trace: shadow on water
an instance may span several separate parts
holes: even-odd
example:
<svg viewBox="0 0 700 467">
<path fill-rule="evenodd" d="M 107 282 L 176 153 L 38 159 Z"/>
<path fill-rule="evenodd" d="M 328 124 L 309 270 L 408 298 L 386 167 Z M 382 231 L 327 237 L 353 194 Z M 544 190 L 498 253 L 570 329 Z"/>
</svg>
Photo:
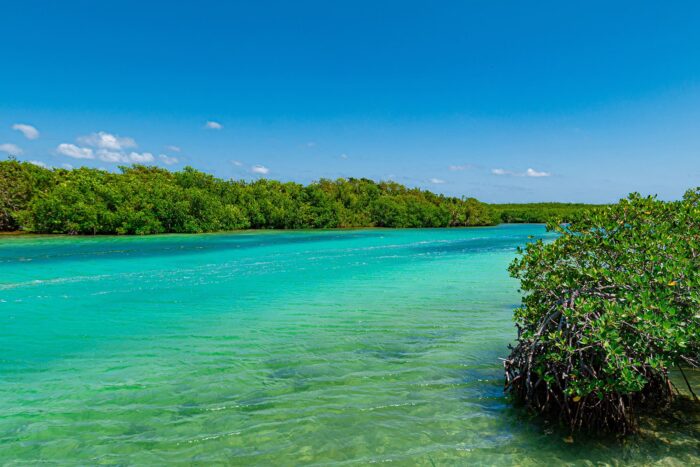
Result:
<svg viewBox="0 0 700 467">
<path fill-rule="evenodd" d="M 677 397 L 668 409 L 660 413 L 641 414 L 639 420 L 639 433 L 622 438 L 612 435 L 588 434 L 578 433 L 573 435 L 566 429 L 549 423 L 527 412 L 523 408 L 515 406 L 503 390 L 503 370 L 496 362 L 508 352 L 496 344 L 482 349 L 477 360 L 483 364 L 471 364 L 460 370 L 463 383 L 454 388 L 464 405 L 477 405 L 482 413 L 489 413 L 501 420 L 496 431 L 490 434 L 494 442 L 474 447 L 473 452 L 497 457 L 506 454 L 529 453 L 527 458 L 518 458 L 518 462 L 538 464 L 545 459 L 554 459 L 563 464 L 644 465 L 661 461 L 671 465 L 697 465 L 700 448 L 700 403 L 684 395 Z"/>
<path fill-rule="evenodd" d="M 379 339 L 373 336 L 359 340 L 353 350 L 359 360 L 369 358 L 393 364 L 400 364 L 409 363 L 413 360 L 423 357 L 433 350 L 458 342 L 463 336 L 463 331 L 447 328 L 438 328 L 436 329 L 426 329 L 409 331 L 399 337 L 395 336 L 390 339 Z"/>
<path fill-rule="evenodd" d="M 410 362 L 411 359 L 416 358 L 428 351 L 432 347 L 431 343 L 424 338 L 418 337 L 408 338 L 400 342 L 385 342 L 369 340 L 358 345 L 358 347 L 355 351 L 359 359 L 371 358 L 390 363 L 402 364 Z"/>
<path fill-rule="evenodd" d="M 640 416 L 638 433 L 624 437 L 609 434 L 583 433 L 571 434 L 566 428 L 550 424 L 518 407 L 513 406 L 508 397 L 503 395 L 506 404 L 500 416 L 507 420 L 506 424 L 510 426 L 514 436 L 513 442 L 507 449 L 524 450 L 537 446 L 536 458 L 549 459 L 555 458 L 564 463 L 580 464 L 631 465 L 644 465 L 657 463 L 661 460 L 664 465 L 697 465 L 700 448 L 700 404 L 684 397 L 678 398 L 667 411 L 661 413 L 645 414 Z"/>
<path fill-rule="evenodd" d="M 331 233 L 327 231 L 312 232 L 300 231 L 293 233 L 286 233 L 226 234 L 199 235 L 190 237 L 182 235 L 151 237 L 121 237 L 71 238 L 69 242 L 66 237 L 52 239 L 40 244 L 5 245 L 0 251 L 0 263 L 16 263 L 28 261 L 38 262 L 47 261 L 53 262 L 68 261 L 90 257 L 109 259 L 139 259 L 163 256 L 184 255 L 234 250 L 241 250 L 299 244 L 313 244 L 343 240 L 355 240 L 365 238 L 381 237 L 385 234 L 378 232 L 354 232 Z"/>
<path fill-rule="evenodd" d="M 530 239 L 522 236 L 505 236 L 498 238 L 482 238 L 462 239 L 454 241 L 435 243 L 414 246 L 410 249 L 417 254 L 433 254 L 437 255 L 444 254 L 456 254 L 460 255 L 472 253 L 478 253 L 500 251 L 514 251 L 516 247 L 524 245 Z M 537 238 L 545 239 L 547 236 L 538 236 Z M 532 239 L 529 241 L 534 241 L 537 239 Z"/>
</svg>

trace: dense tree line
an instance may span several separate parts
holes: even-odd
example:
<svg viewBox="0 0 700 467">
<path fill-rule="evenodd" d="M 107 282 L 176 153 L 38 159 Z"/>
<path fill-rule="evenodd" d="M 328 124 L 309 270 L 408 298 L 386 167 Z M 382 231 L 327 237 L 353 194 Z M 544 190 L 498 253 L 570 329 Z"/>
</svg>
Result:
<svg viewBox="0 0 700 467">
<path fill-rule="evenodd" d="M 0 161 L 0 230 L 8 231 L 19 230 L 44 233 L 99 234 L 147 234 L 177 232 L 206 232 L 253 228 L 260 229 L 336 228 L 343 227 L 434 227 L 488 225 L 493 223 L 492 214 L 487 205 L 472 198 L 461 199 L 408 188 L 393 182 L 376 182 L 366 179 L 321 180 L 306 186 L 295 183 L 262 179 L 250 182 L 219 179 L 189 167 L 177 172 L 143 166 L 122 167 L 119 173 L 87 168 L 66 169 L 47 169 L 15 160 Z"/>
<path fill-rule="evenodd" d="M 502 204 L 490 204 L 493 216 L 499 223 L 542 223 L 552 219 L 556 219 L 562 222 L 569 222 L 578 214 L 583 211 L 600 207 L 600 206 L 578 203 L 551 203 Z"/>
<path fill-rule="evenodd" d="M 675 395 L 668 371 L 700 367 L 700 187 L 687 192 L 681 201 L 667 202 L 634 194 L 614 205 L 580 213 L 569 224 L 551 223 L 548 228 L 560 234 L 554 242 L 533 241 L 510 267 L 511 274 L 520 280 L 524 295 L 522 305 L 515 313 L 519 334 L 518 342 L 505 362 L 508 390 L 516 400 L 535 412 L 575 430 L 627 432 L 635 429 L 635 415 L 644 409 L 665 407 Z"/>
<path fill-rule="evenodd" d="M 13 159 L 0 161 L 0 231 L 21 230 L 40 233 L 113 234 L 194 233 L 254 228 L 261 229 L 339 228 L 348 227 L 429 227 L 478 226 L 515 222 L 545 222 L 553 217 L 567 219 L 580 210 L 589 209 L 589 205 L 556 203 L 488 205 L 473 198 L 448 197 L 390 182 L 376 182 L 366 179 L 321 180 L 306 186 L 296 183 L 262 179 L 251 182 L 220 179 L 189 167 L 177 172 L 139 165 L 124 167 L 117 173 L 87 168 L 67 169 L 48 169 Z"/>
</svg>

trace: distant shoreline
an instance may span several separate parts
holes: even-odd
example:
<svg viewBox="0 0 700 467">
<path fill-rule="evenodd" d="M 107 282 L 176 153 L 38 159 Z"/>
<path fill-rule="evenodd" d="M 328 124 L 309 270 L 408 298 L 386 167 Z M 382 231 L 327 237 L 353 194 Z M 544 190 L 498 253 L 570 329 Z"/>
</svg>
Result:
<svg viewBox="0 0 700 467">
<path fill-rule="evenodd" d="M 373 227 L 375 226 L 361 227 L 315 228 L 309 229 L 244 229 L 194 233 L 188 232 L 180 232 L 145 234 L 77 234 L 55 233 L 40 233 L 21 231 L 16 231 L 0 232 L 0 236 L 9 237 L 60 237 L 83 238 L 118 237 L 122 238 L 133 237 L 144 237 L 167 236 L 181 235 L 185 236 L 208 235 L 237 234 L 253 233 L 314 232 L 333 232 L 348 231 L 371 230 L 387 231 L 410 230 L 444 230 L 481 229 L 502 226 L 529 225 L 547 225 L 542 222 L 510 222 L 490 225 L 466 226 L 442 227 Z"/>
<path fill-rule="evenodd" d="M 582 212 L 599 206 L 579 203 L 527 203 L 489 204 L 472 197 L 449 196 L 416 187 L 408 187 L 393 181 L 376 181 L 365 178 L 322 179 L 305 184 L 261 178 L 253 181 L 222 179 L 189 167 L 173 172 L 154 166 L 132 165 L 116 173 L 98 169 L 47 169 L 11 158 L 0 162 L 0 186 L 7 187 L 0 195 L 0 230 L 73 235 L 145 235 L 167 233 L 225 232 L 252 229 L 304 229 L 369 228 L 373 226 L 385 228 L 423 228 L 489 226 L 505 223 L 542 223 L 554 218 L 566 222 Z"/>
</svg>

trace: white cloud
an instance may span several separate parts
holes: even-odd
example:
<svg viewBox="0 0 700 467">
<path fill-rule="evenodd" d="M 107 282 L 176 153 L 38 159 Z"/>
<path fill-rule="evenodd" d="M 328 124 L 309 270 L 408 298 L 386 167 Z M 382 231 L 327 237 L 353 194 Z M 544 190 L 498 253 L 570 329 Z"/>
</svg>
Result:
<svg viewBox="0 0 700 467">
<path fill-rule="evenodd" d="M 170 146 L 166 146 L 166 150 L 167 149 L 174 152 L 181 152 L 181 148 L 178 146 L 172 145 L 168 145 Z"/>
<path fill-rule="evenodd" d="M 428 181 L 433 184 L 442 184 L 446 183 L 445 180 L 444 180 L 437 178 L 432 178 Z"/>
<path fill-rule="evenodd" d="M 155 160 L 153 154 L 146 152 L 140 153 L 132 151 L 128 152 L 124 149 L 136 147 L 137 145 L 134 139 L 129 137 L 122 137 L 106 132 L 101 131 L 85 136 L 81 136 L 76 140 L 84 146 L 80 146 L 68 143 L 62 143 L 57 148 L 58 153 L 70 157 L 80 159 L 98 159 L 105 162 L 130 164 L 139 163 L 149 163 Z"/>
<path fill-rule="evenodd" d="M 266 167 L 261 165 L 256 165 L 250 168 L 252 173 L 260 174 L 264 175 L 269 173 L 269 168 Z"/>
<path fill-rule="evenodd" d="M 86 145 L 109 150 L 123 150 L 121 149 L 136 147 L 136 143 L 134 139 L 129 137 L 122 137 L 101 131 L 90 135 L 79 137 L 78 142 Z"/>
<path fill-rule="evenodd" d="M 117 163 L 122 162 L 126 162 L 122 159 L 126 156 L 124 153 L 117 151 L 112 151 L 105 149 L 100 149 L 97 153 L 100 160 L 107 162 Z"/>
<path fill-rule="evenodd" d="M 244 164 L 241 161 L 235 160 L 231 162 L 233 163 L 232 164 L 238 167 L 240 167 Z"/>
<path fill-rule="evenodd" d="M 551 173 L 542 171 L 537 171 L 531 168 L 528 168 L 524 174 L 525 176 L 532 177 L 547 177 L 551 175 Z"/>
<path fill-rule="evenodd" d="M 126 157 L 126 161 L 132 163 L 142 163 L 153 162 L 155 158 L 152 154 L 147 152 L 142 153 L 130 152 Z"/>
<path fill-rule="evenodd" d="M 342 159 L 346 160 L 348 159 L 348 155 L 343 153 L 343 155 L 342 153 L 339 157 Z"/>
<path fill-rule="evenodd" d="M 63 143 L 58 145 L 57 149 L 58 153 L 66 156 L 78 159 L 94 159 L 95 157 L 91 148 L 79 147 L 73 144 L 67 143 Z"/>
<path fill-rule="evenodd" d="M 46 164 L 43 162 L 35 160 L 30 160 L 29 163 L 44 168 L 48 168 L 47 164 Z"/>
<path fill-rule="evenodd" d="M 546 177 L 551 176 L 551 173 L 542 171 L 538 171 L 531 168 L 529 168 L 524 172 L 516 172 L 508 170 L 498 168 L 496 169 L 492 169 L 491 173 L 495 175 L 503 176 L 503 175 L 523 177 Z"/>
<path fill-rule="evenodd" d="M 26 124 L 18 124 L 20 123 L 12 125 L 12 129 L 15 130 L 20 131 L 27 139 L 32 140 L 39 138 L 39 132 L 34 126 Z"/>
<path fill-rule="evenodd" d="M 4 152 L 8 154 L 8 155 L 15 156 L 21 155 L 24 152 L 21 148 L 14 144 L 8 143 L 2 143 L 4 144 L 0 144 L 0 152 Z"/>
<path fill-rule="evenodd" d="M 153 154 L 146 152 L 141 153 L 135 152 L 124 152 L 120 148 L 135 146 L 134 140 L 130 138 L 123 138 L 102 132 L 77 139 L 85 144 L 94 146 L 98 148 L 96 151 L 89 147 L 75 145 L 68 143 L 62 143 L 57 148 L 57 153 L 70 157 L 78 159 L 98 159 L 105 162 L 130 164 L 139 163 L 149 163 L 155 160 Z"/>
<path fill-rule="evenodd" d="M 447 168 L 451 171 L 463 171 L 468 169 L 472 166 L 468 165 L 451 165 Z"/>
<path fill-rule="evenodd" d="M 167 165 L 171 165 L 179 163 L 179 159 L 175 157 L 171 157 L 160 153 L 159 157 L 162 162 Z"/>
<path fill-rule="evenodd" d="M 221 130 L 223 127 L 223 125 L 215 121 L 207 121 L 204 128 L 216 130 Z"/>
<path fill-rule="evenodd" d="M 64 168 L 68 170 L 74 169 L 72 165 L 67 163 L 63 163 L 62 166 Z"/>
<path fill-rule="evenodd" d="M 100 160 L 113 163 L 125 163 L 129 164 L 140 163 L 146 163 L 153 162 L 155 159 L 151 153 L 146 152 L 142 153 L 132 152 L 128 153 L 115 151 L 111 151 L 106 149 L 101 149 L 97 151 L 97 155 Z"/>
</svg>

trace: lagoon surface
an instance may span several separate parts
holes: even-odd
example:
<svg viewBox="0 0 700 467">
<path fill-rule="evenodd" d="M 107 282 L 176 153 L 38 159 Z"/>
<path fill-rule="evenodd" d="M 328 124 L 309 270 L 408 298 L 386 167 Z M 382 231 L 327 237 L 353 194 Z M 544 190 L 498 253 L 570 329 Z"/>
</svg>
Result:
<svg viewBox="0 0 700 467">
<path fill-rule="evenodd" d="M 613 464 L 700 463 L 697 425 L 680 423 L 656 436 L 638 436 L 623 442 L 578 439 L 566 444 L 561 435 L 526 419 L 510 407 L 502 392 L 503 374 L 499 359 L 516 336 L 511 313 L 519 301 L 517 282 L 509 278 L 506 267 L 529 236 L 548 236 L 541 225 L 506 225 L 492 228 L 239 233 L 227 234 L 84 238 L 28 236 L 0 237 L 0 464 L 32 464 L 40 460 L 61 464 L 207 464 L 278 465 L 297 464 L 340 465 L 394 462 L 400 465 L 609 463 Z"/>
</svg>

